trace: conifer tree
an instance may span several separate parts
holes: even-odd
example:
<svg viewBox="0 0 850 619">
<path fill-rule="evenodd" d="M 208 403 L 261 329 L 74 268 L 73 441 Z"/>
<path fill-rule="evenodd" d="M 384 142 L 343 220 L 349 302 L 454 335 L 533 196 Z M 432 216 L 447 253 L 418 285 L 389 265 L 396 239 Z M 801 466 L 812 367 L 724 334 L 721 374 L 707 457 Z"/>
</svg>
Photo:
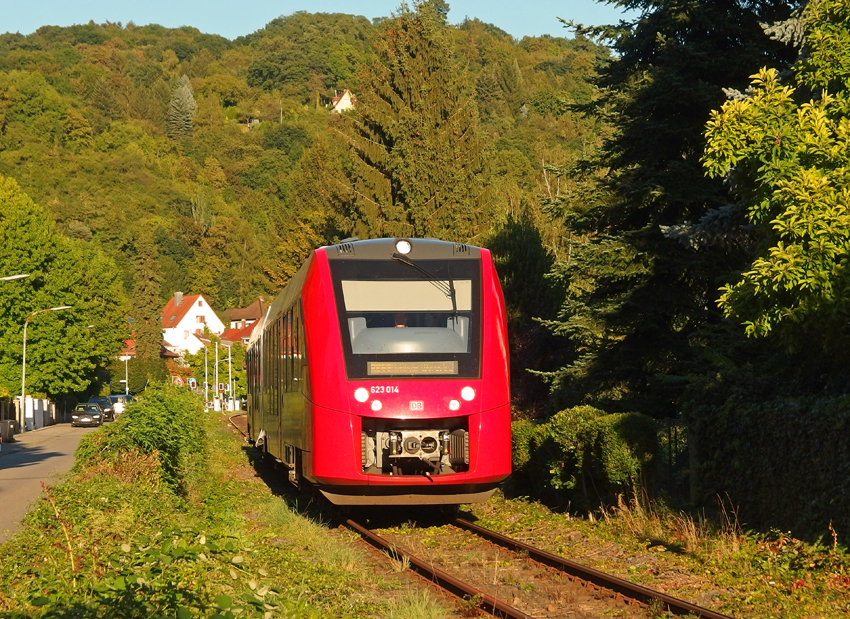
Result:
<svg viewBox="0 0 850 619">
<path fill-rule="evenodd" d="M 160 298 L 161 290 L 160 282 L 161 278 L 156 264 L 157 250 L 150 230 L 139 235 L 135 242 L 136 255 L 134 261 L 136 279 L 133 298 L 133 328 L 135 339 L 137 357 L 143 359 L 159 359 L 162 341 L 161 312 Z"/>
<path fill-rule="evenodd" d="M 701 219 L 708 212 L 728 204 L 729 195 L 721 180 L 706 178 L 700 162 L 704 125 L 712 108 L 722 103 L 724 87 L 745 85 L 754 65 L 772 59 L 777 65 L 794 60 L 786 47 L 765 37 L 761 24 L 786 18 L 794 8 L 783 0 L 615 0 L 614 4 L 640 12 L 639 18 L 619 29 L 580 29 L 612 38 L 617 57 L 601 70 L 599 98 L 584 110 L 612 121 L 613 131 L 593 164 L 600 180 L 589 188 L 588 198 L 560 205 L 577 242 L 570 246 L 569 259 L 555 266 L 555 275 L 568 290 L 559 321 L 550 326 L 571 339 L 571 359 L 553 379 L 560 382 L 563 407 L 592 397 L 599 406 L 645 411 L 661 416 L 674 413 L 688 376 L 703 371 L 704 355 L 692 345 L 704 329 L 717 327 L 723 320 L 710 299 L 716 295 L 718 273 L 728 272 L 741 263 L 744 253 L 724 247 L 705 248 L 701 253 L 664 236 L 665 227 Z"/>
<path fill-rule="evenodd" d="M 191 137 L 193 132 L 192 119 L 196 109 L 196 104 L 192 87 L 188 77 L 184 74 L 180 79 L 174 89 L 167 116 L 167 135 L 173 139 Z"/>
<path fill-rule="evenodd" d="M 342 120 L 341 132 L 351 146 L 352 162 L 347 181 L 355 197 L 340 214 L 348 232 L 362 236 L 427 236 L 464 241 L 475 238 L 486 228 L 491 218 L 483 167 L 483 144 L 478 131 L 478 111 L 466 73 L 453 56 L 451 44 L 445 30 L 445 2 L 426 1 L 416 4 L 412 11 L 403 3 L 397 16 L 386 22 L 384 35 L 376 44 L 376 53 L 364 73 L 354 112 Z"/>
</svg>

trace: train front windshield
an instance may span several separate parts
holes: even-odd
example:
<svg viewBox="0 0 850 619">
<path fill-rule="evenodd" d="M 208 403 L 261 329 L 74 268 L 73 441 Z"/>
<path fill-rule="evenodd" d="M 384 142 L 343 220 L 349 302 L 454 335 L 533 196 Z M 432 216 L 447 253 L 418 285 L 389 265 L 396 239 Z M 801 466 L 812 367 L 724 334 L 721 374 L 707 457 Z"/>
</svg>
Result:
<svg viewBox="0 0 850 619">
<path fill-rule="evenodd" d="M 480 263 L 474 260 L 416 261 L 419 270 L 399 261 L 339 260 L 331 264 L 348 378 L 415 377 L 478 377 L 480 369 Z"/>
</svg>

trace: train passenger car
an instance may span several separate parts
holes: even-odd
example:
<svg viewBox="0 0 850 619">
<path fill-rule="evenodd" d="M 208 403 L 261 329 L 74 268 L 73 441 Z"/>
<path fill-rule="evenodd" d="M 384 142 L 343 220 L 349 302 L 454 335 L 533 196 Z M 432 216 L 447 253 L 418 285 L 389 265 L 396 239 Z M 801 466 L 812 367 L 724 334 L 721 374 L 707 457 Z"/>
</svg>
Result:
<svg viewBox="0 0 850 619">
<path fill-rule="evenodd" d="M 343 505 L 399 504 L 454 504 L 485 501 L 510 473 L 511 457 L 508 352 L 504 298 L 488 249 L 430 239 L 377 239 L 347 242 L 315 250 L 269 308 L 261 326 L 255 329 L 247 354 L 249 438 L 286 467 L 290 481 L 299 486 L 308 481 L 333 503 Z"/>
</svg>

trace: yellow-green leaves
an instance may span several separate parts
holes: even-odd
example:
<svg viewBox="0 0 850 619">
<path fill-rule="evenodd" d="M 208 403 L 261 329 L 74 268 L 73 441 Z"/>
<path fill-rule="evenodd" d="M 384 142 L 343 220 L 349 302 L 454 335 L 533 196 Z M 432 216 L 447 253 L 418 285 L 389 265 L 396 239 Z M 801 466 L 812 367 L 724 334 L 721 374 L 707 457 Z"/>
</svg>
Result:
<svg viewBox="0 0 850 619">
<path fill-rule="evenodd" d="M 827 339 L 832 328 L 840 328 L 850 311 L 847 266 L 850 249 L 850 141 L 850 94 L 840 76 L 850 73 L 850 53 L 835 53 L 834 41 L 848 39 L 848 14 L 844 3 L 823 1 L 806 13 L 807 43 L 811 53 L 796 66 L 798 88 L 783 84 L 776 69 L 764 69 L 752 78 L 752 93 L 746 99 L 728 102 L 712 114 L 706 129 L 707 144 L 702 161 L 710 177 L 728 175 L 749 219 L 758 228 L 760 245 L 751 268 L 742 274 L 740 280 L 723 287 L 718 303 L 726 315 L 741 320 L 750 336 L 766 336 L 781 323 L 815 327 Z M 826 56 L 847 66 L 841 68 L 822 61 Z"/>
</svg>

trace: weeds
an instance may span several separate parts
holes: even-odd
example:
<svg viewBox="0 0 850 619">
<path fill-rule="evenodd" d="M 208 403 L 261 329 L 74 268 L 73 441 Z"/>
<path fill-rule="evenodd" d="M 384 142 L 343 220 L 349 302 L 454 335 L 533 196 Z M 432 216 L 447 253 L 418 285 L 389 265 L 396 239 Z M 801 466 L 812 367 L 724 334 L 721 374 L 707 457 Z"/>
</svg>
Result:
<svg viewBox="0 0 850 619">
<path fill-rule="evenodd" d="M 390 600 L 387 613 L 383 615 L 384 619 L 444 619 L 447 615 L 446 610 L 432 595 L 428 590 L 409 590 Z"/>
<path fill-rule="evenodd" d="M 558 539 L 556 552 L 576 561 L 653 588 L 661 587 L 672 595 L 741 619 L 803 619 L 845 616 L 850 608 L 850 559 L 832 528 L 828 538 L 818 543 L 804 542 L 781 530 L 758 533 L 745 531 L 740 522 L 739 513 L 726 497 L 718 497 L 716 514 L 691 515 L 668 510 L 663 504 L 621 500 L 615 508 L 598 512 L 596 518 L 555 515 L 543 505 L 527 500 L 509 500 L 495 496 L 489 503 L 472 508 L 480 525 L 524 539 L 539 547 Z"/>
<path fill-rule="evenodd" d="M 77 567 L 75 561 L 68 523 L 62 516 L 53 498 L 50 488 L 41 482 L 42 489 L 45 495 L 45 499 L 53 509 L 57 522 L 59 522 L 65 538 L 71 574 L 75 574 Z M 74 576 L 74 583 L 76 586 L 76 580 Z"/>
<path fill-rule="evenodd" d="M 151 400 L 127 411 L 119 421 L 87 436 L 70 479 L 45 491 L 44 499 L 28 514 L 19 535 L 0 547 L 0 583 L 0 616 L 7 618 L 127 618 L 208 616 L 235 619 L 374 615 L 387 602 L 359 593 L 369 576 L 358 569 L 358 557 L 346 540 L 337 540 L 325 527 L 294 514 L 261 483 L 233 479 L 232 471 L 246 466 L 246 456 L 232 436 L 221 428 L 219 416 L 196 411 L 183 393 L 167 388 L 152 393 Z M 153 420 L 143 429 L 148 417 L 171 416 L 185 419 L 198 413 L 186 428 L 191 439 L 162 436 L 178 429 L 171 421 Z M 250 510 L 254 515 L 250 522 L 241 515 Z M 190 408 L 177 412 L 181 402 Z"/>
<path fill-rule="evenodd" d="M 477 594 L 472 596 L 467 596 L 462 600 L 457 602 L 456 604 L 458 612 L 464 617 L 475 617 L 481 614 L 480 606 L 484 601 L 484 596 L 481 594 Z"/>
</svg>

